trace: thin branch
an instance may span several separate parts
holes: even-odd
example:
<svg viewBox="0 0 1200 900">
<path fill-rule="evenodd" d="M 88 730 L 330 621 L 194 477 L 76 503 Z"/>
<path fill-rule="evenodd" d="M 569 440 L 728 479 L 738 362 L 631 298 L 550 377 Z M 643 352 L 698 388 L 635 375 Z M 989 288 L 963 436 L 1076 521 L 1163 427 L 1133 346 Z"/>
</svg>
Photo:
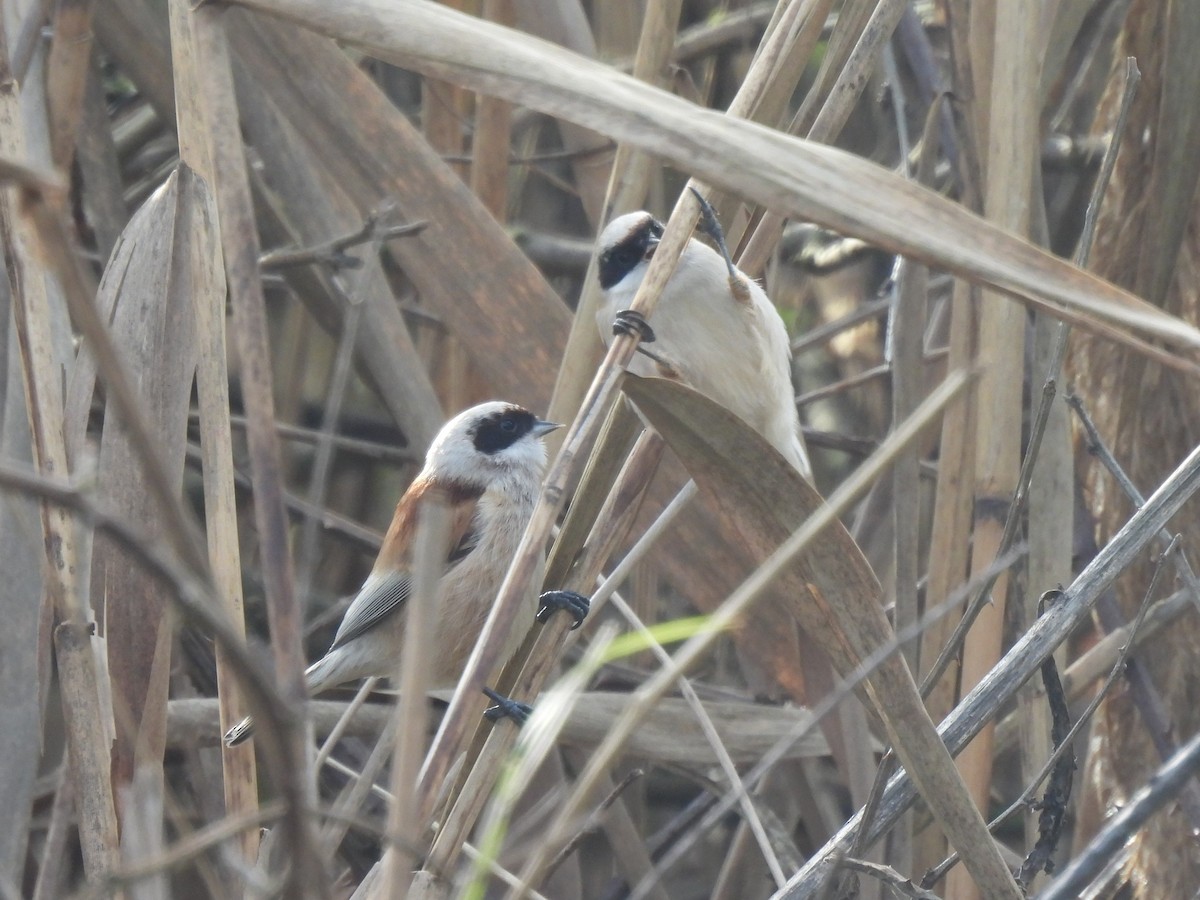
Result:
<svg viewBox="0 0 1200 900">
<path fill-rule="evenodd" d="M 847 869 L 865 874 L 880 881 L 886 885 L 899 896 L 919 900 L 941 900 L 935 894 L 917 885 L 891 867 L 849 856 L 841 858 L 841 866 Z"/>
<path fill-rule="evenodd" d="M 798 408 L 814 402 L 836 395 L 880 378 L 892 377 L 892 364 L 885 363 L 841 380 L 810 391 L 797 397 L 795 402 Z M 924 363 L 936 362 L 946 358 L 948 354 L 948 349 L 936 349 L 924 355 L 920 361 Z"/>
<path fill-rule="evenodd" d="M 827 342 L 843 332 L 871 319 L 886 315 L 890 310 L 892 301 L 889 295 L 862 304 L 852 311 L 830 322 L 807 331 L 792 342 L 791 347 L 794 356 Z"/>
<path fill-rule="evenodd" d="M 1170 758 L 1105 826 L 1101 831 L 1062 873 L 1040 896 L 1039 900 L 1072 900 L 1081 896 L 1084 890 L 1105 868 L 1155 812 L 1176 799 L 1180 790 L 1200 768 L 1200 732 L 1194 736 Z"/>
<path fill-rule="evenodd" d="M 379 211 L 375 211 L 366 217 L 362 226 L 354 231 L 332 239 L 305 247 L 290 249 L 283 248 L 265 252 L 259 256 L 259 267 L 261 272 L 273 272 L 292 267 L 304 265 L 325 265 L 334 269 L 356 268 L 362 265 L 362 261 L 343 252 L 350 248 L 369 243 L 378 243 L 397 238 L 417 235 L 430 224 L 425 221 L 401 224 L 383 225 L 380 220 L 383 214 Z"/>
<path fill-rule="evenodd" d="M 1096 426 L 1084 407 L 1081 398 L 1074 394 L 1067 394 L 1066 402 L 1079 418 L 1087 436 L 1087 448 L 1105 467 L 1133 504 L 1139 508 L 1145 504 L 1145 499 L 1102 439 Z M 1193 602 L 1200 611 L 1200 582 L 1185 555 L 1181 553 L 1174 557 L 1177 574 L 1190 593 Z M 1159 532 L 1159 539 L 1165 549 L 1169 549 L 1176 540 L 1165 526 Z"/>
<path fill-rule="evenodd" d="M 595 832 L 601 817 L 633 783 L 644 776 L 644 770 L 635 767 L 627 773 L 600 802 L 580 827 L 576 833 L 547 865 L 547 874 L 553 873 L 579 846 L 588 835 Z"/>
<path fill-rule="evenodd" d="M 1024 890 L 1040 871 L 1052 872 L 1054 867 L 1053 855 L 1056 853 L 1068 810 L 1076 765 L 1076 760 L 1068 742 L 1072 729 L 1068 704 L 1053 653 L 1042 664 L 1042 679 L 1051 716 L 1051 736 L 1055 751 L 1062 749 L 1062 754 L 1052 767 L 1048 784 L 1039 803 L 1038 837 L 1033 847 L 1027 855 L 1017 876 L 1018 883 Z M 1148 593 L 1142 610 L 1147 609 L 1157 584 L 1157 576 Z"/>
<path fill-rule="evenodd" d="M 1006 553 L 1016 542 L 1021 519 L 1027 499 L 1037 456 L 1046 427 L 1050 411 L 1050 403 L 1043 403 L 1039 408 L 1036 418 L 1032 426 L 1028 445 L 1022 464 L 1013 498 L 1007 510 L 1003 531 L 996 553 L 998 557 Z M 928 696 L 950 663 L 959 652 L 969 630 L 978 615 L 990 601 L 991 590 L 1002 573 L 997 573 L 986 580 L 965 610 L 954 631 L 920 685 L 923 699 Z"/>
<path fill-rule="evenodd" d="M 362 549 L 369 552 L 377 552 L 382 542 L 382 533 L 325 508 L 317 508 L 289 492 L 285 492 L 284 497 L 285 505 L 297 516 L 309 516 L 318 518 L 323 528 L 339 535 L 356 544 Z M 253 480 L 247 475 L 235 470 L 234 479 L 237 487 L 252 493 L 254 488 Z M 200 460 L 200 450 L 196 445 L 189 443 L 187 447 L 187 460 L 194 464 Z"/>
<path fill-rule="evenodd" d="M 313 460 L 307 501 L 314 510 L 325 506 L 334 454 L 334 438 L 351 375 L 354 357 L 354 351 L 365 301 L 361 295 L 365 279 L 360 275 L 353 291 L 346 298 L 346 308 L 323 408 L 321 425 Z M 301 530 L 299 558 L 296 571 L 297 595 L 301 604 L 305 606 L 318 560 L 319 519 L 315 516 L 306 517 Z M 372 252 L 378 252 L 378 244 L 374 239 L 374 222 L 368 219 L 372 231 L 368 237 L 372 245 Z"/>
<path fill-rule="evenodd" d="M 1147 668 L 1134 659 L 1129 665 L 1128 675 L 1133 703 L 1146 726 L 1153 745 L 1161 760 L 1165 761 L 1175 752 L 1177 745 L 1171 736 L 1172 730 L 1171 715 Z M 1080 418 L 1088 435 L 1090 451 L 1099 456 L 1112 471 L 1121 473 L 1118 479 L 1127 490 L 1136 490 L 1105 445 L 1078 397 L 1071 395 L 1067 402 Z M 1124 617 L 1114 595 L 1107 591 L 1097 602 L 1097 613 L 1101 626 L 1107 631 L 1113 631 L 1125 625 Z M 1193 828 L 1200 831 L 1200 787 L 1189 781 L 1182 789 L 1178 800 Z M 1176 568 L 1191 593 L 1194 605 L 1200 606 L 1200 595 L 1195 591 L 1196 578 L 1182 554 L 1176 554 Z M 1172 547 L 1171 536 L 1161 528 L 1158 537 Z"/>
<path fill-rule="evenodd" d="M 394 464 L 410 464 L 420 461 L 420 456 L 410 448 L 335 433 L 331 438 L 333 445 L 341 450 L 358 455 L 370 460 Z M 306 444 L 317 444 L 321 439 L 323 433 L 319 430 L 278 421 L 274 424 L 277 432 L 284 439 Z M 246 416 L 231 414 L 229 418 L 231 427 L 241 430 L 246 429 Z M 198 422 L 198 413 L 194 412 L 189 415 L 190 422 Z"/>
<path fill-rule="evenodd" d="M 678 680 L 679 690 L 693 711 L 715 754 L 730 786 L 730 791 L 736 795 L 744 821 L 749 825 L 769 870 L 778 887 L 787 881 L 777 856 L 746 784 L 738 772 L 713 723 L 688 679 L 682 676 Z M 630 606 L 615 592 L 609 599 L 634 630 L 645 638 L 649 649 L 662 666 L 669 667 L 672 663 L 670 656 Z M 673 504 L 685 495 L 689 485 L 695 493 L 694 482 L 689 482 Z M 604 583 L 616 582 L 615 574 Z"/>
</svg>

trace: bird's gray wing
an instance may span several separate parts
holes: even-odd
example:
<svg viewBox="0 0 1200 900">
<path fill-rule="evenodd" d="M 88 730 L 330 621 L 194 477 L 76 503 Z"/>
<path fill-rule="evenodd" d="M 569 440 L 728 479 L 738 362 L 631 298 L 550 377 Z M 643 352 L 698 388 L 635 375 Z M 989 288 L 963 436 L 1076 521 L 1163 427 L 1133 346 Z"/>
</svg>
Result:
<svg viewBox="0 0 1200 900">
<path fill-rule="evenodd" d="M 403 604 L 410 594 L 411 581 L 408 573 L 398 570 L 389 574 L 371 577 L 353 600 L 339 626 L 330 650 L 335 650 L 376 627 Z"/>
<path fill-rule="evenodd" d="M 410 595 L 411 581 L 406 565 L 401 563 L 386 574 L 372 574 L 350 605 L 338 629 L 329 651 L 335 650 L 378 626 L 382 621 L 397 611 Z M 451 519 L 447 560 L 442 575 L 463 560 L 477 546 L 479 535 L 474 523 L 480 496 L 471 494 L 463 497 L 450 505 Z M 399 546 L 408 547 L 407 533 L 399 536 Z M 408 517 L 409 524 L 415 523 L 416 517 Z M 402 554 L 397 561 L 406 559 Z"/>
<path fill-rule="evenodd" d="M 473 528 L 468 528 L 455 545 L 451 547 L 447 555 L 447 571 L 471 553 L 478 546 L 479 532 Z"/>
</svg>

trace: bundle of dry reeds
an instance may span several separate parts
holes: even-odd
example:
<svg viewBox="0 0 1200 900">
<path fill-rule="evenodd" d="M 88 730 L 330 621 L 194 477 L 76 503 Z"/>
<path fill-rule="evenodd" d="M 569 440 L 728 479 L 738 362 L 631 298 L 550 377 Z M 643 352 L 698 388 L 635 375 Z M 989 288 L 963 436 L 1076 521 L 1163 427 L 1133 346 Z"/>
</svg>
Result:
<svg viewBox="0 0 1200 900">
<path fill-rule="evenodd" d="M 749 0 L 445 0 L 11 0 L 3 5 L 0 153 L 5 383 L 0 420 L 0 697 L 0 897 L 102 897 L 1005 898 L 1192 897 L 1200 887 L 1199 584 L 1190 563 L 1200 481 L 1200 123 L 1195 11 L 1186 3 Z M 302 672 L 326 647 L 430 441 L 450 414 L 488 398 L 510 399 L 559 423 L 544 490 L 454 696 L 426 696 L 430 649 L 412 636 L 396 676 L 309 703 Z M 816 474 L 811 484 L 735 414 L 676 380 L 626 375 L 639 335 L 599 340 L 594 238 L 612 216 L 645 207 L 667 224 L 633 309 L 649 317 L 700 215 L 699 196 L 713 203 L 739 268 L 762 283 L 791 330 L 798 403 Z M 523 597 L 542 586 L 591 594 L 593 613 L 578 632 L 563 615 L 541 628 L 514 615 Z M 536 704 L 524 727 L 482 721 L 484 684 Z M 259 724 L 254 743 L 225 748 L 221 732 L 249 712 Z M 433 550 L 419 558 L 412 617 L 426 610 Z M 530 630 L 515 660 L 498 667 L 511 630 Z"/>
</svg>

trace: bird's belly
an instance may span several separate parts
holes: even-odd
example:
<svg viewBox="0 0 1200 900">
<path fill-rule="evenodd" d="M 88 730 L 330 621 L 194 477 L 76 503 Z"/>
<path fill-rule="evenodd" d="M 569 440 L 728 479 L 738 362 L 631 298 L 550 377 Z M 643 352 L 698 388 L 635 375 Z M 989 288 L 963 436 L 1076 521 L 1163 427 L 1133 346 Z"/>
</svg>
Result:
<svg viewBox="0 0 1200 900">
<path fill-rule="evenodd" d="M 762 351 L 748 333 L 744 322 L 731 316 L 725 321 L 703 325 L 687 317 L 675 316 L 670 319 L 671 327 L 659 334 L 659 342 L 664 352 L 676 365 L 680 375 L 686 383 L 737 414 L 758 431 L 762 431 L 772 412 L 774 398 L 770 385 L 764 383 Z"/>
</svg>

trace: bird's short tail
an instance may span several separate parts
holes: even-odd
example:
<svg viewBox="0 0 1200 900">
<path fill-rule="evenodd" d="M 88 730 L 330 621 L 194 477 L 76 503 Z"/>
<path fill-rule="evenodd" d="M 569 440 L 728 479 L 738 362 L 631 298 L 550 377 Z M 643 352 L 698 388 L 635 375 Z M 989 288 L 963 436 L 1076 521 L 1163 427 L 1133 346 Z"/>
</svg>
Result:
<svg viewBox="0 0 1200 900">
<path fill-rule="evenodd" d="M 248 716 L 240 722 L 229 729 L 224 736 L 224 741 L 226 745 L 232 747 L 241 744 L 254 734 L 254 724 L 252 718 Z"/>
</svg>

